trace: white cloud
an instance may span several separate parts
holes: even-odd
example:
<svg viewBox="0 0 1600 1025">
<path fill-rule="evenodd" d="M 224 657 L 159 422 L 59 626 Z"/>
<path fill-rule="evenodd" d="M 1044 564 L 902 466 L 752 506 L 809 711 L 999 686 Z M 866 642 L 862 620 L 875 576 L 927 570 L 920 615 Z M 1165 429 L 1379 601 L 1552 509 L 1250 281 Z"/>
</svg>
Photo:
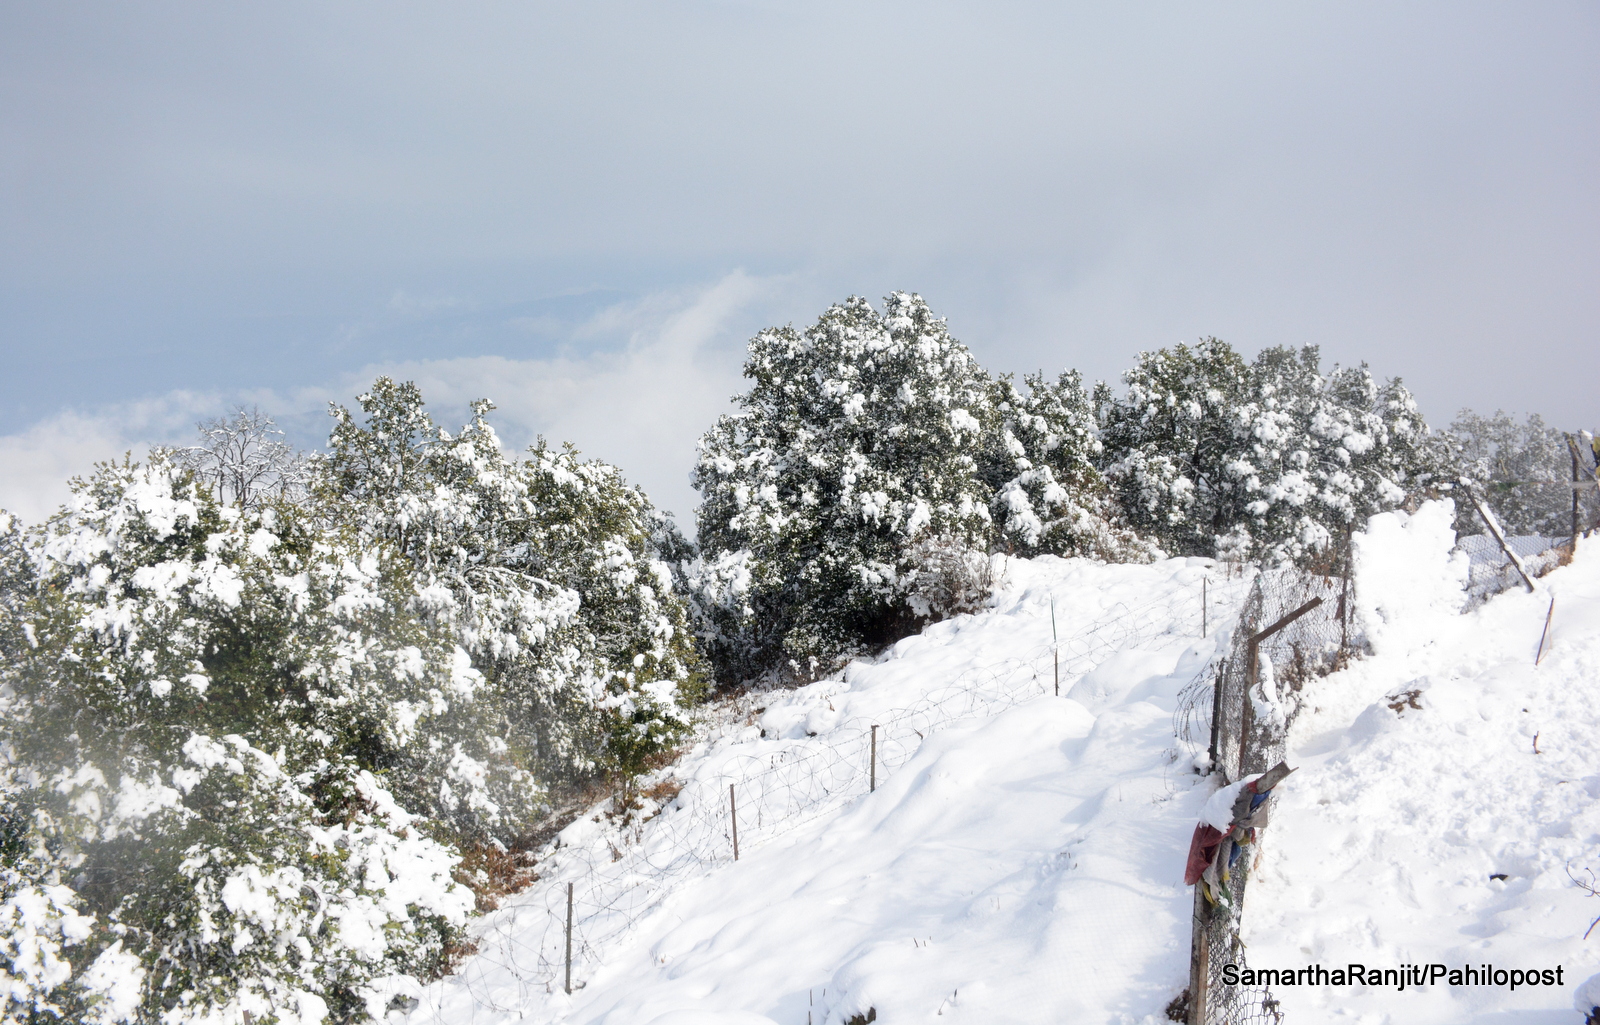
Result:
<svg viewBox="0 0 1600 1025">
<path fill-rule="evenodd" d="M 585 456 L 612 462 L 691 532 L 697 496 L 687 482 L 697 439 L 741 388 L 740 367 L 751 307 L 769 305 L 790 281 L 735 272 L 700 290 L 658 293 L 606 308 L 572 331 L 574 342 L 623 341 L 606 351 L 542 359 L 515 359 L 494 355 L 372 364 L 331 384 L 308 385 L 285 395 L 262 389 L 226 395 L 179 392 L 87 412 L 67 411 L 0 440 L 0 506 L 36 523 L 68 497 L 67 478 L 88 472 L 95 461 L 144 452 L 153 444 L 183 444 L 191 439 L 195 422 L 241 404 L 255 405 L 277 418 L 302 443 L 320 441 L 326 425 L 319 415 L 330 400 L 347 405 L 380 374 L 418 383 L 436 421 L 452 430 L 465 417 L 469 401 L 486 396 L 499 406 L 491 419 L 509 448 L 520 449 L 542 434 L 553 443 L 572 441 Z"/>
<path fill-rule="evenodd" d="M 96 462 L 121 458 L 126 452 L 141 457 L 152 445 L 184 443 L 190 439 L 196 421 L 222 411 L 223 397 L 176 390 L 156 398 L 104 407 L 90 412 L 66 410 L 19 433 L 0 437 L 0 507 L 20 516 L 27 523 L 38 523 L 56 510 L 70 496 L 69 478 L 89 474 Z"/>
<path fill-rule="evenodd" d="M 451 428 L 464 416 L 468 401 L 487 396 L 498 406 L 491 419 L 508 445 L 519 449 L 541 434 L 554 443 L 572 441 L 585 456 L 613 463 L 690 531 L 697 495 L 687 483 L 697 438 L 729 404 L 729 397 L 741 389 L 742 344 L 748 332 L 735 329 L 735 316 L 776 295 L 787 279 L 755 277 L 736 270 L 708 288 L 688 293 L 658 293 L 637 301 L 608 307 L 576 330 L 575 336 L 589 340 L 622 336 L 628 340 L 620 350 L 584 356 L 518 360 L 495 355 L 371 365 L 346 379 L 339 396 L 312 389 L 297 395 L 296 409 L 307 409 L 311 397 L 345 402 L 380 374 L 417 382 L 436 420 Z"/>
</svg>

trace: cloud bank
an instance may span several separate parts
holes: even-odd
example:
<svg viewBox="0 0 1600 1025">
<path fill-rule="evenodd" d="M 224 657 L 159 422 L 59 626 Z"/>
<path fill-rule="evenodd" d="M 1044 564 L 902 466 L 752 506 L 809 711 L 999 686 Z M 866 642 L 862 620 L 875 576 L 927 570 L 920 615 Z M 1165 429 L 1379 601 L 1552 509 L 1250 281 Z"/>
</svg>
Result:
<svg viewBox="0 0 1600 1025">
<path fill-rule="evenodd" d="M 696 495 L 687 482 L 696 440 L 741 388 L 742 337 L 737 316 L 780 295 L 788 280 L 733 272 L 703 289 L 657 294 L 604 308 L 576 328 L 574 335 L 583 340 L 610 339 L 614 345 L 585 354 L 521 360 L 493 355 L 369 364 L 330 383 L 310 384 L 285 392 L 261 389 L 206 393 L 176 391 L 137 402 L 64 412 L 0 439 L 0 507 L 37 523 L 68 498 L 68 478 L 89 473 L 94 463 L 132 453 L 137 459 L 154 444 L 192 444 L 196 421 L 252 404 L 273 415 L 299 445 L 315 447 L 325 435 L 328 402 L 354 407 L 354 397 L 380 375 L 417 382 L 437 423 L 453 430 L 473 399 L 488 397 L 498 406 L 491 418 L 506 446 L 519 450 L 541 435 L 554 443 L 573 442 L 586 456 L 612 462 L 691 532 Z"/>
</svg>

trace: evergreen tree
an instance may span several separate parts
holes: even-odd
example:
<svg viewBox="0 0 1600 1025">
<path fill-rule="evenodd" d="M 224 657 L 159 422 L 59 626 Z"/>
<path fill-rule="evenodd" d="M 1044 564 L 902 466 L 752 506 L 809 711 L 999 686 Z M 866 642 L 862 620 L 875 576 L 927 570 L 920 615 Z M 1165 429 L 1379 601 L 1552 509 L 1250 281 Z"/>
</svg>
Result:
<svg viewBox="0 0 1600 1025">
<path fill-rule="evenodd" d="M 1453 476 L 1475 483 L 1506 530 L 1515 535 L 1567 536 L 1571 529 L 1572 500 L 1570 451 L 1563 433 L 1547 425 L 1537 414 L 1531 414 L 1520 424 L 1502 410 L 1489 417 L 1464 408 L 1452 423 L 1430 441 L 1439 460 Z M 1485 528 L 1468 503 L 1458 503 L 1456 527 L 1461 534 L 1481 534 Z M 1593 491 L 1580 494 L 1580 522 L 1586 525 L 1595 521 L 1595 500 Z M 1585 458 L 1579 467 L 1586 472 L 1591 466 Z M 1580 457 L 1589 455 L 1580 448 Z"/>
<path fill-rule="evenodd" d="M 603 771 L 631 775 L 686 728 L 685 710 L 702 687 L 688 612 L 658 545 L 667 543 L 661 519 L 642 492 L 628 485 L 615 468 L 539 442 L 522 461 L 507 458 L 486 418 L 493 404 L 476 401 L 469 422 L 455 435 L 434 425 L 415 386 L 382 378 L 359 401 L 366 416 L 364 425 L 342 407 L 333 407 L 336 424 L 317 478 L 321 505 L 365 540 L 405 556 L 419 580 L 418 611 L 456 636 L 488 679 L 503 714 L 502 731 L 547 780 L 586 778 Z"/>
<path fill-rule="evenodd" d="M 1054 383 L 1037 374 L 1027 376 L 1025 393 L 1008 374 L 996 382 L 995 406 L 1000 422 L 982 474 L 994 492 L 992 506 L 999 547 L 1024 555 L 1084 555 L 1114 561 L 1138 561 L 1150 558 L 1158 550 L 1127 529 L 1113 526 L 1114 511 L 1105 479 L 1097 465 L 1103 451 L 1093 404 L 1078 371 L 1064 371 Z"/>
<path fill-rule="evenodd" d="M 565 775 L 632 774 L 679 736 L 699 674 L 685 607 L 665 558 L 683 558 L 685 543 L 615 469 L 539 443 L 523 461 L 505 458 L 478 402 L 464 430 L 451 435 L 430 423 L 415 388 L 381 379 L 363 400 L 364 424 L 340 408 L 329 454 L 306 463 L 272 448 L 270 420 L 246 417 L 208 426 L 206 445 L 100 467 L 57 517 L 30 532 L 0 513 L 0 974 L 7 982 L 0 1019 L 225 1023 L 381 1020 L 396 978 L 426 978 L 444 970 L 474 896 L 451 876 L 460 861 L 450 842 L 493 843 L 522 835 L 549 807 L 550 787 Z"/>
<path fill-rule="evenodd" d="M 14 979 L 45 959 L 58 967 L 11 991 L 7 1013 L 42 1013 L 51 1006 L 87 1020 L 237 1021 L 364 1017 L 380 976 L 434 972 L 473 901 L 451 878 L 455 854 L 415 831 L 389 789 L 426 796 L 452 786 L 466 803 L 489 809 L 521 783 L 516 774 L 462 773 L 459 754 L 492 762 L 494 744 L 471 714 L 482 679 L 451 639 L 407 615 L 411 576 L 378 553 L 363 552 L 308 526 L 292 506 L 227 507 L 159 452 L 147 464 L 108 464 L 77 485 L 73 504 L 29 537 L 7 532 L 4 623 L 0 635 L 0 747 L 8 755 L 0 785 L 0 884 L 12 940 L 0 953 Z"/>
<path fill-rule="evenodd" d="M 1183 344 L 1149 353 L 1141 353 L 1135 366 L 1122 376 L 1127 388 L 1124 398 L 1113 400 L 1102 390 L 1099 398 L 1104 464 L 1121 507 L 1131 523 L 1176 553 L 1214 554 L 1215 539 L 1245 519 L 1246 484 L 1233 470 L 1243 431 L 1235 415 L 1250 391 L 1249 367 L 1227 344 L 1208 338 L 1191 348 Z"/>
<path fill-rule="evenodd" d="M 1172 551 L 1278 563 L 1308 559 L 1327 550 L 1333 539 L 1366 516 L 1395 507 L 1434 478 L 1434 460 L 1427 450 L 1427 429 L 1411 396 L 1397 379 L 1378 385 L 1364 365 L 1323 374 L 1316 347 L 1264 349 L 1250 365 L 1216 338 L 1144 354 L 1124 376 L 1128 393 L 1118 400 L 1103 392 L 1099 402 L 1107 473 L 1129 519 Z"/>
<path fill-rule="evenodd" d="M 709 603 L 718 619 L 712 637 L 715 653 L 731 673 L 744 674 L 777 668 L 807 679 L 853 653 L 895 640 L 916 629 L 914 545 L 921 538 L 939 538 L 957 550 L 985 552 L 991 524 L 991 491 L 978 476 L 978 463 L 996 423 L 989 378 L 919 296 L 899 292 L 887 298 L 882 316 L 858 296 L 831 307 L 804 333 L 788 327 L 765 330 L 751 340 L 744 371 L 751 384 L 736 414 L 722 417 L 703 437 L 692 480 L 703 496 L 698 515 L 701 580 L 713 581 L 724 597 Z"/>
</svg>

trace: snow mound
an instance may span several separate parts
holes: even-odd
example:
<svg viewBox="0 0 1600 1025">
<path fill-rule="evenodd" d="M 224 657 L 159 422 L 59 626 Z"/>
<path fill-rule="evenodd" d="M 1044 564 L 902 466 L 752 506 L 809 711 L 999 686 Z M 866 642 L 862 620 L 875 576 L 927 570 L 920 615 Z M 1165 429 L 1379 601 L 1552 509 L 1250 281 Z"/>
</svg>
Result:
<svg viewBox="0 0 1600 1025">
<path fill-rule="evenodd" d="M 1357 616 L 1373 650 L 1379 653 L 1408 646 L 1446 626 L 1463 608 L 1470 561 L 1468 554 L 1455 550 L 1454 507 L 1449 501 L 1428 503 L 1411 516 L 1399 511 L 1372 516 L 1364 532 L 1353 535 L 1355 577 L 1360 581 L 1356 599 Z"/>
</svg>

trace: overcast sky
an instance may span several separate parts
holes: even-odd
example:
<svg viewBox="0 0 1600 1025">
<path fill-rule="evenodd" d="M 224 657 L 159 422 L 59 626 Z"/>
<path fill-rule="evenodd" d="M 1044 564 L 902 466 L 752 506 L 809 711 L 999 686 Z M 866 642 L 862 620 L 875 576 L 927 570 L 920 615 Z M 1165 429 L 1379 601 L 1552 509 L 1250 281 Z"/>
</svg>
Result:
<svg viewBox="0 0 1600 1025">
<path fill-rule="evenodd" d="M 417 379 L 440 421 L 457 424 L 473 396 L 494 398 L 503 435 L 519 447 L 539 432 L 616 463 L 689 527 L 693 442 L 738 388 L 743 341 L 767 324 L 808 321 L 843 296 L 919 290 L 991 371 L 1065 368 L 1113 381 L 1137 352 L 1215 334 L 1249 354 L 1266 345 L 1320 344 L 1327 362 L 1369 362 L 1380 376 L 1402 376 L 1438 424 L 1462 407 L 1538 412 L 1562 428 L 1600 426 L 1600 5 L 1585 3 L 842 4 L 766 2 L 49 4 L 3 0 L 0 22 L 0 503 L 34 520 L 63 498 L 65 478 L 120 450 L 187 437 L 195 420 L 247 401 L 279 416 L 301 445 L 322 443 L 327 400 L 347 402 L 379 372 Z"/>
</svg>

